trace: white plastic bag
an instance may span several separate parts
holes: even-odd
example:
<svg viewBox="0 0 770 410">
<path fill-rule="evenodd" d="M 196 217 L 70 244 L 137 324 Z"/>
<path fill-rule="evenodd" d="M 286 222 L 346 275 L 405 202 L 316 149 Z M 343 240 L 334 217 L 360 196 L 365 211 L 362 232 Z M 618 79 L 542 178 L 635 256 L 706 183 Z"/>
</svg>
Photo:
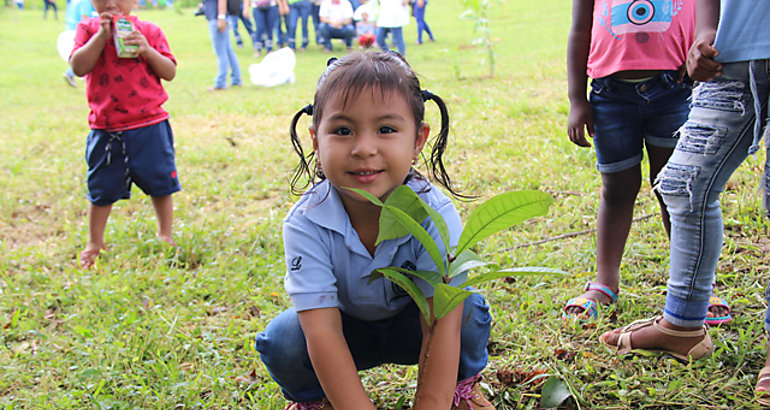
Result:
<svg viewBox="0 0 770 410">
<path fill-rule="evenodd" d="M 267 54 L 260 63 L 250 64 L 249 71 L 250 79 L 253 84 L 267 87 L 271 87 L 286 83 L 293 84 L 295 80 L 294 70 L 296 63 L 296 56 L 291 48 L 286 47 Z"/>
<path fill-rule="evenodd" d="M 66 30 L 61 32 L 57 39 L 57 51 L 60 56 L 65 62 L 69 62 L 69 58 L 71 53 L 74 46 L 75 32 L 74 30 Z"/>
</svg>

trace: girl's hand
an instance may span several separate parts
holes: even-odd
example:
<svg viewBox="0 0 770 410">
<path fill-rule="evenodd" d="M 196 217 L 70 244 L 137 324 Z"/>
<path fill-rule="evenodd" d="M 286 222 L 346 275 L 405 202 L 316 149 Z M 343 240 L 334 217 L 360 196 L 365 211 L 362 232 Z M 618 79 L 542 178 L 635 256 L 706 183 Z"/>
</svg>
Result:
<svg viewBox="0 0 770 410">
<path fill-rule="evenodd" d="M 593 112 L 590 105 L 587 100 L 573 103 L 571 105 L 568 121 L 567 133 L 570 141 L 579 146 L 584 147 L 590 147 L 591 145 L 585 137 L 585 131 L 592 139 L 594 136 L 594 121 Z"/>
<path fill-rule="evenodd" d="M 717 76 L 721 75 L 722 65 L 713 59 L 720 53 L 712 46 L 716 34 L 712 32 L 695 41 L 689 50 L 686 63 L 689 76 L 696 81 L 709 81 Z"/>
<path fill-rule="evenodd" d="M 137 54 L 143 56 L 149 51 L 153 49 L 148 43 L 145 36 L 140 32 L 135 30 L 125 37 L 125 44 L 130 45 L 138 45 Z"/>
<path fill-rule="evenodd" d="M 100 27 L 97 35 L 105 39 L 109 39 L 112 35 L 112 23 L 113 25 L 112 17 L 112 13 L 107 12 L 103 12 L 99 15 L 100 19 Z"/>
</svg>

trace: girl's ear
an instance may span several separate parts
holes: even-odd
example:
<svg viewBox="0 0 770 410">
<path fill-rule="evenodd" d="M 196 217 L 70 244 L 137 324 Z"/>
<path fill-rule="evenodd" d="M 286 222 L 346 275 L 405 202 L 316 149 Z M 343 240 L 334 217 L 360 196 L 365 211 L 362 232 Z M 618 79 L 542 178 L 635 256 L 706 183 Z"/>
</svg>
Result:
<svg viewBox="0 0 770 410">
<path fill-rule="evenodd" d="M 312 124 L 308 129 L 312 139 L 313 144 L 313 148 L 314 152 L 317 152 L 318 147 L 317 138 L 314 127 Z"/>
<path fill-rule="evenodd" d="M 427 141 L 430 134 L 430 127 L 427 123 L 423 122 L 420 126 L 417 133 L 417 137 L 415 143 L 415 154 L 414 156 L 416 159 L 424 147 Z"/>
</svg>

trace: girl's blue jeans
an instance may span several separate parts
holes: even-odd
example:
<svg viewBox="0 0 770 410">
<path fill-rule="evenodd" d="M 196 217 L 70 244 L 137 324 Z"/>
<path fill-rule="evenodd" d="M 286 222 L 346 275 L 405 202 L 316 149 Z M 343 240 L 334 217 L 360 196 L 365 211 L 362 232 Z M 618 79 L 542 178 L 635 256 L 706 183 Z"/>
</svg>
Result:
<svg viewBox="0 0 770 410">
<path fill-rule="evenodd" d="M 302 19 L 302 36 L 301 47 L 303 48 L 307 47 L 309 40 L 308 22 L 311 12 L 312 5 L 309 0 L 301 0 L 289 5 L 290 9 L 289 17 L 289 21 L 287 25 L 289 47 L 296 50 L 296 32 L 298 23 L 300 18 Z"/>
<path fill-rule="evenodd" d="M 325 395 L 314 372 L 307 350 L 305 339 L 296 312 L 292 309 L 287 309 L 271 321 L 263 332 L 257 334 L 256 347 L 272 378 L 278 383 L 286 399 L 297 402 L 311 402 L 323 399 Z M 393 318 L 377 321 L 363 321 L 341 312 L 343 332 L 355 364 L 359 370 L 369 369 L 385 363 L 412 365 L 418 363 L 422 339 L 419 309 L 413 302 Z M 458 380 L 464 380 L 478 374 L 486 366 L 488 358 L 487 346 L 491 325 L 489 307 L 481 295 L 474 293 L 464 301 Z"/>
<path fill-rule="evenodd" d="M 729 178 L 747 156 L 756 152 L 763 133 L 762 128 L 768 119 L 768 98 L 770 94 L 770 60 L 755 61 L 723 64 L 723 74 L 712 81 L 699 84 L 693 91 L 692 108 L 687 121 L 681 129 L 678 145 L 666 165 L 657 177 L 656 188 L 663 197 L 671 217 L 670 271 L 664 318 L 677 326 L 696 327 L 704 324 L 723 239 L 723 226 L 719 197 Z M 767 205 L 768 165 L 766 161 L 763 181 L 764 201 Z M 766 319 L 766 327 L 770 326 L 770 320 Z"/>
<path fill-rule="evenodd" d="M 423 7 L 419 7 L 416 3 L 414 6 L 414 16 L 417 23 L 417 42 L 422 44 L 422 34 L 424 30 L 427 34 L 432 41 L 434 38 L 429 26 L 425 20 L 425 9 L 428 3 L 429 2 L 425 1 Z"/>
<path fill-rule="evenodd" d="M 229 38 L 230 23 L 228 20 L 228 28 L 220 32 L 218 28 L 216 19 L 212 19 L 208 21 L 211 39 L 218 63 L 218 73 L 215 79 L 214 87 L 220 89 L 226 88 L 226 79 L 228 71 L 231 71 L 231 85 L 237 86 L 242 84 L 241 73 L 238 60 Z"/>
<path fill-rule="evenodd" d="M 256 25 L 255 38 L 255 49 L 260 50 L 264 47 L 268 52 L 273 50 L 273 35 L 277 30 L 280 16 L 278 6 L 272 6 L 265 10 L 261 10 L 258 8 L 253 8 L 253 14 Z"/>
<path fill-rule="evenodd" d="M 378 44 L 382 50 L 386 52 L 390 50 L 387 44 L 387 33 L 390 32 L 393 37 L 393 41 L 395 44 L 399 53 L 403 56 L 407 55 L 406 54 L 405 49 L 405 44 L 403 36 L 403 32 L 402 27 L 378 27 L 376 35 L 376 39 Z"/>
</svg>

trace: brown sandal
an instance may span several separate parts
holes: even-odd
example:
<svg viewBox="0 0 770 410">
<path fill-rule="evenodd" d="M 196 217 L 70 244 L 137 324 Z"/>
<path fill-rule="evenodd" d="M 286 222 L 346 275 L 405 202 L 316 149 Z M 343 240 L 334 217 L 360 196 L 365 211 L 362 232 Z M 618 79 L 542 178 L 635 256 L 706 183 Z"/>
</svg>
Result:
<svg viewBox="0 0 770 410">
<path fill-rule="evenodd" d="M 661 333 L 670 336 L 681 338 L 686 338 L 699 336 L 703 335 L 703 339 L 690 349 L 687 354 L 683 355 L 666 349 L 639 349 L 659 354 L 670 356 L 680 362 L 685 364 L 689 363 L 690 359 L 697 360 L 710 355 L 713 350 L 713 343 L 705 326 L 701 329 L 692 331 L 679 331 L 666 328 L 660 325 L 658 321 L 662 320 L 662 315 L 657 317 L 636 321 L 620 329 L 620 334 L 618 340 L 617 345 L 612 345 L 606 342 L 604 338 L 600 336 L 600 341 L 606 346 L 617 351 L 618 354 L 626 354 L 631 353 L 634 349 L 631 345 L 631 335 L 633 332 L 646 327 L 652 326 Z"/>
<path fill-rule="evenodd" d="M 755 391 L 756 401 L 760 404 L 764 406 L 770 406 L 770 389 L 766 388 L 761 390 L 759 388 L 759 384 L 766 380 L 770 379 L 770 365 L 769 367 L 765 367 L 759 372 L 758 376 L 757 385 Z"/>
</svg>

